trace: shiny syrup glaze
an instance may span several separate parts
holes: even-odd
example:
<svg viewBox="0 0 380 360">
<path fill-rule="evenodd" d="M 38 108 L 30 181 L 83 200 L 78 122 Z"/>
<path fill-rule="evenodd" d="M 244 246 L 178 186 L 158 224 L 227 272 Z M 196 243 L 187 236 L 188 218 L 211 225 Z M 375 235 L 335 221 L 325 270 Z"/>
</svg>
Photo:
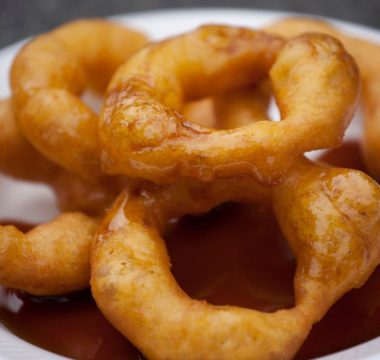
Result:
<svg viewBox="0 0 380 360">
<path fill-rule="evenodd" d="M 257 205 L 226 204 L 201 217 L 186 217 L 171 224 L 165 236 L 173 265 L 173 272 L 183 289 L 194 298 L 205 299 L 214 304 L 232 304 L 270 312 L 280 308 L 290 308 L 294 302 L 292 283 L 295 267 L 294 259 L 278 227 L 271 210 Z M 88 291 L 65 297 L 45 299 L 32 297 L 0 287 L 0 319 L 8 328 L 19 336 L 39 346 L 69 357 L 80 359 L 143 359 L 142 355 L 110 325 L 97 308 Z M 296 359 L 306 359 L 331 353 L 360 343 L 380 335 L 380 269 L 377 269 L 362 289 L 351 291 L 333 306 L 321 322 L 315 325 Z M 330 151 L 323 157 L 324 161 L 339 166 L 364 169 L 357 144 L 351 143 L 340 149 Z M 26 230 L 26 226 L 16 224 Z"/>
</svg>

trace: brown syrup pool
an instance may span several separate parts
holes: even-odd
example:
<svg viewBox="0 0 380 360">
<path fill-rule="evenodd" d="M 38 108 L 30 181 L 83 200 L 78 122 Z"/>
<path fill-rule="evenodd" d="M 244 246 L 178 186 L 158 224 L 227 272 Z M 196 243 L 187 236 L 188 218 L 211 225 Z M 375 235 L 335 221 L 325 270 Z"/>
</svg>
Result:
<svg viewBox="0 0 380 360">
<path fill-rule="evenodd" d="M 226 204 L 201 217 L 186 217 L 172 224 L 165 237 L 173 265 L 173 274 L 186 292 L 194 298 L 205 299 L 214 304 L 228 304 L 248 307 L 270 312 L 280 308 L 290 308 L 294 302 L 292 284 L 295 267 L 294 259 L 278 227 L 271 210 L 257 205 Z M 44 299 L 32 297 L 0 287 L 0 321 L 14 333 L 30 342 L 59 354 L 78 359 L 143 359 L 142 355 L 120 334 L 110 325 L 97 308 L 88 291 L 65 297 Z M 362 289 L 351 291 L 333 306 L 321 322 L 315 325 L 298 355 L 297 359 L 308 359 L 344 349 L 380 335 L 380 269 L 377 269 Z M 363 168 L 357 144 L 347 144 L 343 149 L 330 151 L 324 159 L 333 164 L 348 167 Z"/>
</svg>

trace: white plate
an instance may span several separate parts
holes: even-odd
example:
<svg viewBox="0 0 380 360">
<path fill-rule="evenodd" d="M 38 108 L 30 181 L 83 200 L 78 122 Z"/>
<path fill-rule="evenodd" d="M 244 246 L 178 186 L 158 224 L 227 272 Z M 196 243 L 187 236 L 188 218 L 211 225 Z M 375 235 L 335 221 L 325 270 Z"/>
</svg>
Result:
<svg viewBox="0 0 380 360">
<path fill-rule="evenodd" d="M 190 30 L 202 24 L 211 23 L 227 24 L 251 27 L 259 27 L 281 17 L 295 14 L 280 12 L 259 11 L 244 9 L 197 9 L 193 10 L 170 10 L 146 12 L 117 16 L 112 19 L 142 30 L 155 40 Z M 42 222 L 50 219 L 58 213 L 52 192 L 46 187 L 42 185 L 33 185 L 18 181 L 15 181 L 0 175 L 0 219 L 18 219 L 33 222 Z M 22 340 L 15 336 L 0 324 L 0 359 L 23 359 L 27 358 L 32 360 L 57 359 L 65 359 L 65 358 L 41 349 Z M 349 349 L 320 358 L 326 360 L 371 360 L 380 359 L 380 337 Z M 0 51 L 0 99 L 9 95 L 8 75 L 12 59 L 22 43 L 18 43 Z M 369 28 L 338 21 L 331 20 L 335 25 L 356 36 L 380 42 L 380 32 Z M 346 133 L 346 138 L 355 138 L 360 136 L 360 116 L 358 115 Z"/>
</svg>

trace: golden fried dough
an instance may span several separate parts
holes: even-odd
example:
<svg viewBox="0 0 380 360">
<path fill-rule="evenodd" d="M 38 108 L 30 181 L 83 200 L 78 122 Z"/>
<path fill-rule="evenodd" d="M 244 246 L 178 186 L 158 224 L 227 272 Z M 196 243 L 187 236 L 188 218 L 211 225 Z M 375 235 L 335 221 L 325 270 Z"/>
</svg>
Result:
<svg viewBox="0 0 380 360">
<path fill-rule="evenodd" d="M 83 226 L 79 221 L 85 215 L 75 214 L 66 214 L 51 223 L 42 225 L 25 235 L 13 227 L 4 227 L 0 230 L 3 237 L 7 237 L 8 244 L 14 242 L 18 250 L 26 248 L 22 256 L 17 256 L 17 271 L 12 271 L 16 265 L 14 253 L 9 248 L 0 259 L 0 268 L 5 276 L 0 277 L 0 283 L 38 295 L 57 295 L 57 291 L 68 292 L 86 287 L 88 283 L 89 266 L 85 243 L 80 239 L 77 243 L 69 238 L 70 234 L 62 232 L 61 224 L 65 226 L 79 226 L 71 231 L 74 236 Z M 29 151 L 29 156 L 35 164 L 41 159 L 54 170 L 55 174 L 47 178 L 42 172 L 37 180 L 51 183 L 55 190 L 61 209 L 67 211 L 83 210 L 87 213 L 93 213 L 95 209 L 102 212 L 112 199 L 109 193 L 97 184 L 81 179 L 77 176 L 61 170 L 36 152 L 32 146 L 23 137 L 15 122 L 10 102 L 4 100 L 0 105 L 7 109 L 7 116 L 0 117 L 0 123 L 10 126 L 12 130 L 1 144 L 7 149 L 14 142 L 13 150 L 3 157 L 6 161 L 19 167 L 18 177 L 28 178 L 30 169 L 23 167 L 20 161 L 25 152 Z M 247 89 L 246 93 L 240 92 L 243 99 L 239 99 L 238 94 L 231 94 L 231 101 L 229 106 L 223 105 L 219 99 L 215 101 L 218 109 L 224 107 L 225 112 L 220 114 L 220 124 L 227 121 L 231 124 L 239 125 L 239 121 L 245 121 L 245 116 L 233 116 L 233 112 L 228 110 L 230 106 L 237 110 L 244 107 L 248 109 L 254 104 L 253 109 L 249 111 L 253 119 L 262 117 L 268 103 L 270 94 L 267 87 L 261 86 L 253 89 Z M 198 185 L 199 200 L 202 204 L 217 191 L 221 195 L 233 188 L 236 180 L 228 180 L 214 185 L 211 192 L 209 186 L 203 188 L 202 184 Z M 57 252 L 50 250 L 50 246 L 62 248 L 63 236 L 71 248 L 70 253 L 74 253 L 70 264 L 77 274 L 69 272 L 68 266 L 58 266 L 66 260 L 67 251 Z M 269 190 L 256 185 L 257 191 L 255 198 L 261 201 L 269 202 Z M 47 251 L 42 253 L 44 237 L 52 242 Z M 252 193 L 252 180 L 245 179 L 246 192 Z M 183 185 L 173 189 L 179 196 L 187 186 Z M 4 171 L 9 174 L 4 167 L 0 161 L 0 171 Z M 67 273 L 69 278 L 66 284 L 62 282 Z M 34 277 L 25 277 L 25 272 L 30 272 Z M 40 262 L 45 264 L 41 276 Z M 240 180 L 241 186 L 239 191 L 243 189 L 243 180 Z M 52 283 L 57 283 L 57 288 L 52 287 Z M 49 266 L 52 271 L 44 271 Z M 245 113 L 237 111 L 237 115 Z M 227 97 L 224 93 L 220 98 Z M 45 284 L 43 289 L 41 283 Z M 67 286 L 61 290 L 63 285 Z"/>
<path fill-rule="evenodd" d="M 96 215 L 103 213 L 105 208 L 112 204 L 121 186 L 117 184 L 117 180 L 108 179 L 108 185 L 105 180 L 101 184 L 94 181 L 83 179 L 76 175 L 60 168 L 47 159 L 35 150 L 24 137 L 19 129 L 15 120 L 11 102 L 3 99 L 0 103 L 0 172 L 18 179 L 41 182 L 45 183 L 53 187 L 56 195 L 59 208 L 63 211 L 82 211 L 87 214 Z"/>
<path fill-rule="evenodd" d="M 18 230 L 13 226 L 0 226 L 0 283 L 8 287 L 20 289 L 35 295 L 60 295 L 83 289 L 88 286 L 90 274 L 90 247 L 95 235 L 98 223 L 96 220 L 80 213 L 67 213 L 48 223 L 38 226 L 25 234 Z"/>
<path fill-rule="evenodd" d="M 380 58 L 380 46 L 374 43 L 347 35 L 332 26 L 326 22 L 309 18 L 285 18 L 265 28 L 267 31 L 289 37 L 296 36 L 305 32 L 316 31 L 334 36 L 340 40 L 357 62 L 360 70 L 362 81 L 362 99 L 364 115 L 363 151 L 367 166 L 372 175 L 380 179 L 380 103 L 379 99 L 380 87 L 380 74 L 379 70 Z"/>
<path fill-rule="evenodd" d="M 320 320 L 328 308 L 334 304 L 348 290 L 362 286 L 380 261 L 380 187 L 371 177 L 357 170 L 334 168 L 325 168 L 309 164 L 305 166 L 301 161 L 291 171 L 285 183 L 273 190 L 273 204 L 281 229 L 297 259 L 297 271 L 295 277 L 295 291 L 296 303 L 315 322 Z"/>
<path fill-rule="evenodd" d="M 214 306 L 205 302 L 191 299 L 180 288 L 170 271 L 170 261 L 162 235 L 167 219 L 189 213 L 203 213 L 223 201 L 256 201 L 266 193 L 247 178 L 248 185 L 241 179 L 216 189 L 217 181 L 208 185 L 166 186 L 138 185 L 127 190 L 119 198 L 101 226 L 97 240 L 93 247 L 91 285 L 93 295 L 99 307 L 109 321 L 131 341 L 150 359 L 288 359 L 292 358 L 308 334 L 312 325 L 320 319 L 334 302 L 351 288 L 361 286 L 380 261 L 380 188 L 372 179 L 359 171 L 318 167 L 305 160 L 300 160 L 291 170 L 283 185 L 275 187 L 272 194 L 272 200 L 279 222 L 297 259 L 295 282 L 296 305 L 293 309 L 281 310 L 271 314 L 230 306 Z"/>
<path fill-rule="evenodd" d="M 59 168 L 35 150 L 24 137 L 21 133 L 15 121 L 11 102 L 8 100 L 0 100 L 0 171 L 10 176 L 27 180 L 36 181 L 48 181 L 53 179 Z"/>
<path fill-rule="evenodd" d="M 49 33 L 37 37 L 23 47 L 14 60 L 11 71 L 11 84 L 13 101 L 18 123 L 27 139 L 46 157 L 68 170 L 87 178 L 102 177 L 99 165 L 98 128 L 98 117 L 90 108 L 81 101 L 80 96 L 87 88 L 95 83 L 97 87 L 104 87 L 114 70 L 147 41 L 142 34 L 119 25 L 103 20 L 80 20 L 65 25 Z"/>
<path fill-rule="evenodd" d="M 271 185 L 281 182 L 284 175 L 297 156 L 309 150 L 339 145 L 356 106 L 358 91 L 358 75 L 356 65 L 338 41 L 326 35 L 310 34 L 289 40 L 285 45 L 282 40 L 252 30 L 222 26 L 204 26 L 190 33 L 148 46 L 140 51 L 117 70 L 108 88 L 105 105 L 101 116 L 100 131 L 103 170 L 108 173 L 148 179 L 157 183 L 171 183 L 188 178 L 206 181 L 240 175 L 251 175 L 260 182 Z M 284 121 L 275 122 L 260 121 L 238 129 L 218 130 L 204 128 L 189 122 L 179 113 L 185 100 L 194 99 L 248 86 L 266 75 L 269 70 L 274 93 Z"/>
</svg>

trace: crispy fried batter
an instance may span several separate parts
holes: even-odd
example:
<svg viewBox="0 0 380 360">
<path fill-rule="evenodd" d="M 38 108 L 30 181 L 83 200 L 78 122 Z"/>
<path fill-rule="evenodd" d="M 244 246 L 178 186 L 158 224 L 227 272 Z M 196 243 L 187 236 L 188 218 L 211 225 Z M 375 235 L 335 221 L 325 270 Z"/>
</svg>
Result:
<svg viewBox="0 0 380 360">
<path fill-rule="evenodd" d="M 304 151 L 339 145 L 355 109 L 358 92 L 358 72 L 354 61 L 337 40 L 327 35 L 310 33 L 288 40 L 253 30 L 223 26 L 206 26 L 187 34 L 148 46 L 124 63 L 146 40 L 141 34 L 101 20 L 85 20 L 71 23 L 31 41 L 20 52 L 14 62 L 11 75 L 13 103 L 0 101 L 0 151 L 0 171 L 16 177 L 48 183 L 54 187 L 62 208 L 100 214 L 125 183 L 131 182 L 102 221 L 78 212 L 67 213 L 24 234 L 12 226 L 0 226 L 0 283 L 37 295 L 58 295 L 86 288 L 91 275 L 91 288 L 98 306 L 113 325 L 151 359 L 291 359 L 298 350 L 312 327 L 341 296 L 351 289 L 362 285 L 380 262 L 380 186 L 360 171 L 325 167 L 314 164 L 302 156 Z M 170 261 L 162 235 L 170 219 L 189 214 L 201 214 L 226 201 L 272 203 L 282 230 L 297 260 L 294 284 L 296 302 L 294 308 L 268 313 L 232 306 L 216 306 L 190 298 L 179 286 L 170 271 Z M 107 89 L 107 100 L 101 116 L 99 141 L 98 116 L 79 99 L 87 86 L 102 92 L 116 67 L 123 63 Z M 363 75 L 368 124 L 374 121 L 376 113 L 375 88 L 369 79 L 372 68 Z M 272 88 L 283 120 L 275 123 L 266 120 Z M 305 24 L 290 19 L 290 32 L 298 32 Z M 132 182 L 123 177 L 113 179 L 102 172 L 99 162 L 108 174 L 134 177 Z M 348 47 L 355 47 L 357 40 L 341 37 Z M 208 97 L 200 103 L 185 107 L 186 102 Z M 271 28 L 279 33 L 283 22 Z M 375 57 L 378 50 L 368 45 Z"/>
<path fill-rule="evenodd" d="M 63 211 L 82 211 L 87 214 L 96 215 L 102 214 L 105 208 L 111 205 L 117 195 L 120 188 L 116 181 L 108 180 L 108 184 L 104 181 L 101 183 L 94 181 L 83 179 L 76 175 L 62 169 L 36 151 L 24 137 L 18 127 L 14 117 L 11 102 L 8 100 L 1 100 L 0 105 L 0 172 L 19 179 L 33 181 L 42 182 L 52 186 L 56 194 L 59 208 Z"/>
<path fill-rule="evenodd" d="M 98 116 L 78 98 L 88 86 L 95 85 L 99 88 L 103 88 L 114 70 L 147 41 L 142 34 L 119 25 L 103 20 L 80 20 L 65 25 L 49 33 L 37 37 L 23 47 L 16 57 L 11 70 L 11 86 L 17 121 L 27 139 L 43 154 L 49 159 L 70 171 L 73 171 L 86 178 L 102 177 L 99 165 L 98 126 Z"/>
<path fill-rule="evenodd" d="M 95 235 L 98 221 L 80 213 L 67 213 L 48 223 L 38 226 L 25 234 L 19 231 L 13 226 L 0 226 L 0 283 L 9 287 L 20 289 L 35 295 L 60 295 L 83 289 L 88 286 L 90 274 L 90 247 Z"/>
<path fill-rule="evenodd" d="M 362 81 L 362 99 L 364 114 L 363 151 L 368 168 L 372 175 L 380 179 L 380 103 L 379 99 L 380 87 L 380 74 L 379 70 L 380 56 L 380 46 L 369 41 L 351 37 L 345 34 L 326 22 L 309 18 L 285 18 L 265 28 L 268 31 L 282 36 L 291 37 L 296 36 L 305 32 L 316 31 L 321 33 L 325 33 L 338 38 L 352 55 L 357 62 L 360 70 Z"/>
<path fill-rule="evenodd" d="M 109 86 L 100 124 L 100 135 L 103 169 L 110 174 L 121 174 L 133 177 L 142 177 L 158 183 L 171 183 L 187 177 L 209 182 L 214 179 L 239 175 L 251 175 L 263 183 L 270 184 L 281 182 L 282 178 L 294 159 L 304 151 L 338 145 L 355 109 L 358 92 L 358 75 L 356 65 L 338 41 L 326 35 L 310 34 L 289 40 L 284 46 L 282 40 L 251 30 L 220 26 L 205 26 L 193 32 L 149 46 L 139 52 L 117 70 Z M 274 93 L 284 122 L 258 122 L 241 128 L 229 130 L 213 130 L 192 124 L 179 113 L 185 100 L 207 96 L 228 90 L 237 89 L 254 83 L 265 75 L 269 70 Z"/>
<path fill-rule="evenodd" d="M 48 181 L 54 178 L 55 174 L 59 171 L 58 167 L 36 151 L 24 137 L 21 133 L 15 121 L 11 102 L 8 100 L 0 100 L 0 171 L 10 176 L 27 180 L 36 181 Z"/>
<path fill-rule="evenodd" d="M 112 324 L 127 337 L 150 359 L 291 359 L 306 337 L 313 323 L 319 320 L 336 300 L 353 287 L 361 286 L 380 261 L 380 188 L 372 179 L 359 171 L 318 167 L 301 159 L 291 170 L 283 185 L 273 188 L 272 201 L 280 224 L 297 259 L 295 282 L 296 306 L 288 310 L 281 310 L 271 314 L 230 306 L 216 306 L 189 298 L 180 288 L 170 271 L 170 262 L 164 242 L 161 236 L 167 219 L 189 213 L 195 214 L 204 212 L 224 201 L 256 201 L 266 193 L 250 179 L 237 180 L 233 183 L 216 182 L 209 184 L 158 186 L 139 185 L 124 192 L 104 221 L 93 249 L 91 282 L 93 295 L 99 307 Z"/>
</svg>

